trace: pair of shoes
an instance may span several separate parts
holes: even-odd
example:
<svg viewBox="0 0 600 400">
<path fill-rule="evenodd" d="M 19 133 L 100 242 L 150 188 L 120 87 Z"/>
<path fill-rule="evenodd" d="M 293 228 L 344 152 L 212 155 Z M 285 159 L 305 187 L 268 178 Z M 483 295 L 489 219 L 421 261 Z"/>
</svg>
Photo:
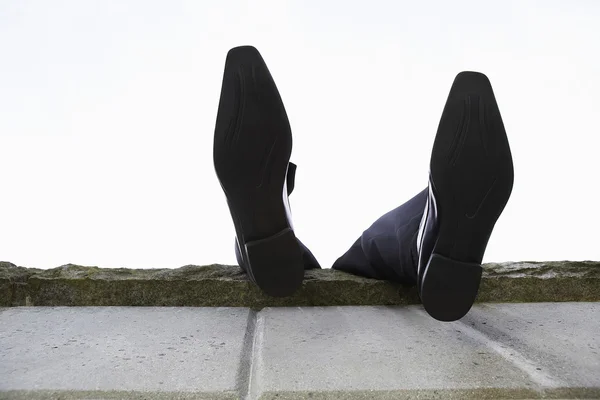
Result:
<svg viewBox="0 0 600 400">
<path fill-rule="evenodd" d="M 418 291 L 426 311 L 437 320 L 448 321 L 459 319 L 468 312 L 476 297 L 482 273 L 481 262 L 492 230 L 510 196 L 513 182 L 512 158 L 503 124 L 490 83 L 485 75 L 474 72 L 463 72 L 456 77 L 441 118 L 431 156 L 428 200 L 418 232 Z M 289 161 L 292 145 L 291 131 L 283 103 L 265 62 L 255 47 L 245 46 L 231 49 L 227 56 L 214 138 L 214 159 L 215 169 L 226 196 L 235 227 L 238 258 L 240 265 L 264 292 L 273 296 L 289 296 L 301 286 L 305 268 L 299 242 L 295 237 L 289 208 L 288 189 L 295 167 Z"/>
</svg>

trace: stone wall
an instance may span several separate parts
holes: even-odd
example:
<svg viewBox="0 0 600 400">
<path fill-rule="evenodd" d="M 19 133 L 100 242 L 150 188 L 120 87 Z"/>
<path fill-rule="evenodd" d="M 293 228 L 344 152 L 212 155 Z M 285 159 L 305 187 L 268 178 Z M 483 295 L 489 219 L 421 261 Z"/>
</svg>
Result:
<svg viewBox="0 0 600 400">
<path fill-rule="evenodd" d="M 80 266 L 71 264 L 48 270 L 20 267 L 8 262 L 0 262 L 0 306 L 207 306 L 250 307 L 256 309 L 273 306 L 397 305 L 420 303 L 415 288 L 409 288 L 383 281 L 368 279 L 329 269 L 307 271 L 302 288 L 293 296 L 286 298 L 274 298 L 264 295 L 245 275 L 238 267 L 225 265 L 187 266 L 175 269 L 110 269 Z M 484 265 L 484 274 L 477 302 L 545 302 L 568 301 L 600 301 L 600 262 L 584 261 L 561 261 L 557 262 L 523 262 L 493 263 Z"/>
</svg>

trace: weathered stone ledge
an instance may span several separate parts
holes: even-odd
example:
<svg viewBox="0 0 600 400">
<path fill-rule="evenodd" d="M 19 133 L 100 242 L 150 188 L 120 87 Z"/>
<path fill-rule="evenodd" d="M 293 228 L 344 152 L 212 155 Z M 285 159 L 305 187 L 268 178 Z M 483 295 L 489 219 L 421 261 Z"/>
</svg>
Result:
<svg viewBox="0 0 600 400">
<path fill-rule="evenodd" d="M 19 267 L 9 262 L 0 262 L 0 306 L 6 307 L 15 306 L 216 306 L 261 308 L 271 306 L 401 305 L 420 303 L 415 288 L 409 288 L 383 281 L 368 279 L 329 269 L 306 271 L 304 285 L 294 296 L 286 298 L 272 298 L 262 293 L 245 275 L 238 267 L 221 265 L 187 266 L 175 269 L 109 269 L 81 266 L 70 264 L 48 270 Z M 484 274 L 477 302 L 546 302 L 569 301 L 600 301 L 600 262 L 586 261 L 560 261 L 556 262 L 530 262 L 492 263 L 484 265 Z"/>
</svg>

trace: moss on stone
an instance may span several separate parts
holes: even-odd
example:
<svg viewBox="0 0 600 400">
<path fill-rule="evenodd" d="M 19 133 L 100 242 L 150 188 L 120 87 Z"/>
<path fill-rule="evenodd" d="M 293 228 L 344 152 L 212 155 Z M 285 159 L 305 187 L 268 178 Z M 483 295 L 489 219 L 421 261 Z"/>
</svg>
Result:
<svg viewBox="0 0 600 400">
<path fill-rule="evenodd" d="M 17 266 L 9 262 L 0 261 L 0 306 L 17 306 L 26 304 L 26 290 L 28 278 L 42 270 L 31 268 L 26 268 Z"/>
<path fill-rule="evenodd" d="M 49 270 L 30 269 L 3 262 L 0 266 L 0 306 L 34 305 L 39 306 L 240 306 L 258 309 L 270 306 L 330 306 L 353 305 L 398 305 L 419 303 L 419 299 L 415 289 L 388 282 L 369 279 L 330 269 L 306 271 L 303 287 L 293 296 L 285 298 L 273 298 L 261 292 L 238 267 L 215 264 L 204 266 L 190 265 L 175 269 L 110 269 L 69 264 Z M 596 301 L 600 301 L 600 262 L 582 262 L 561 261 L 555 262 L 492 263 L 484 265 L 484 274 L 477 302 Z"/>
</svg>

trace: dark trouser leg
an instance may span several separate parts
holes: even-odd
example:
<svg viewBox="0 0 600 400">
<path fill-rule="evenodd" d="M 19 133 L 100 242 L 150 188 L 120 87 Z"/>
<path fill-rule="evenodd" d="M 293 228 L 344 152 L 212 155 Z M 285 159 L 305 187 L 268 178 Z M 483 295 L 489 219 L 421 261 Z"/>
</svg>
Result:
<svg viewBox="0 0 600 400">
<path fill-rule="evenodd" d="M 417 235 L 427 199 L 427 188 L 407 202 L 382 216 L 366 230 L 362 234 L 349 250 L 335 262 L 332 268 L 366 277 L 393 281 L 408 285 L 415 285 L 417 281 L 417 274 L 416 270 L 418 261 L 417 246 Z"/>
</svg>

